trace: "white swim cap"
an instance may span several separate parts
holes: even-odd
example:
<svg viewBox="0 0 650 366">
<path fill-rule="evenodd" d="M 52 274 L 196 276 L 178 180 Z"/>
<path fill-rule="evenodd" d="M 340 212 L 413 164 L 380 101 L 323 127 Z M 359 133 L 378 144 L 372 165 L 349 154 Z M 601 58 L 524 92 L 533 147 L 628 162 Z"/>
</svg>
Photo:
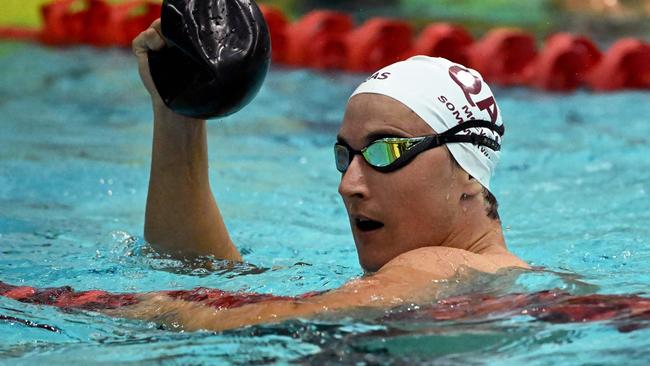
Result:
<svg viewBox="0 0 650 366">
<path fill-rule="evenodd" d="M 490 88 L 478 72 L 445 59 L 423 56 L 416 56 L 406 60 L 390 65 L 375 73 L 358 87 L 350 98 L 362 93 L 373 93 L 388 96 L 407 106 L 428 124 L 439 134 L 461 123 L 471 120 L 482 120 L 489 121 L 499 126 L 503 125 L 500 112 Z M 484 146 L 479 146 L 468 143 L 450 143 L 446 146 L 463 169 L 489 190 L 491 177 L 500 157 L 500 152 Z M 487 128 L 472 128 L 458 133 L 463 134 L 475 133 L 492 139 L 501 144 L 501 135 Z"/>
</svg>

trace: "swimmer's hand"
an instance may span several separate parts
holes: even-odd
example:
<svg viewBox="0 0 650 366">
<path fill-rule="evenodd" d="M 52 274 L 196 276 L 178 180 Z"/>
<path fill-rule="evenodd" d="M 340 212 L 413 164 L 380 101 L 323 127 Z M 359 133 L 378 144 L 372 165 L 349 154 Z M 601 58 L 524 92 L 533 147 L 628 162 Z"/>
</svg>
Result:
<svg viewBox="0 0 650 366">
<path fill-rule="evenodd" d="M 161 107 L 166 108 L 156 88 L 151 75 L 149 67 L 148 53 L 151 51 L 158 51 L 166 47 L 167 44 L 161 32 L 161 22 L 159 18 L 153 22 L 149 28 L 139 34 L 132 42 L 132 48 L 133 52 L 137 58 L 139 69 L 139 73 L 143 83 L 150 95 L 151 95 L 154 107 Z"/>
</svg>

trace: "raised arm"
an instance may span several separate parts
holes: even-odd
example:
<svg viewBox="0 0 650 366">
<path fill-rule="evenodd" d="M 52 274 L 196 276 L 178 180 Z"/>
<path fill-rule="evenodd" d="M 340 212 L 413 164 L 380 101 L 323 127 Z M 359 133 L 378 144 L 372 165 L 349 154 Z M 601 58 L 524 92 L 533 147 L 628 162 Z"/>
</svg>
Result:
<svg viewBox="0 0 650 366">
<path fill-rule="evenodd" d="M 218 258 L 236 261 L 241 261 L 241 256 L 231 240 L 210 187 L 208 170 L 206 121 L 194 119 L 178 115 L 165 106 L 153 83 L 148 64 L 148 52 L 162 49 L 166 44 L 160 32 L 160 20 L 157 20 L 134 40 L 133 49 L 138 61 L 140 75 L 145 86 L 152 98 L 154 121 L 154 131 L 151 169 L 146 209 L 144 234 L 145 238 L 155 249 L 181 257 L 192 257 L 202 255 L 213 255 Z"/>
</svg>

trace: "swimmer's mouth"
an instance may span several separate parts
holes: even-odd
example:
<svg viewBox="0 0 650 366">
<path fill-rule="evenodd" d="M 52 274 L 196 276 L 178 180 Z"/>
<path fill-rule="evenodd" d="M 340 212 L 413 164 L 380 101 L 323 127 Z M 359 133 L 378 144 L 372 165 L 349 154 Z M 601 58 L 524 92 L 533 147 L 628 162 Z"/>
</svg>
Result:
<svg viewBox="0 0 650 366">
<path fill-rule="evenodd" d="M 357 217 L 355 218 L 354 219 L 354 223 L 357 229 L 358 229 L 363 232 L 367 232 L 375 230 L 382 228 L 384 224 L 378 221 L 377 221 L 363 217 Z"/>
</svg>

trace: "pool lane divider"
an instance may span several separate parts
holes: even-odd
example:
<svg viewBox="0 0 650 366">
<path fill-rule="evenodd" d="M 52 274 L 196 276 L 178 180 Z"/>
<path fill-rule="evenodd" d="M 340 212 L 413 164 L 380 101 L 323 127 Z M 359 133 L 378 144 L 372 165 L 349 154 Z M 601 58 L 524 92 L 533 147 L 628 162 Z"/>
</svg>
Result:
<svg viewBox="0 0 650 366">
<path fill-rule="evenodd" d="M 4 39 L 37 42 L 51 46 L 65 46 L 88 45 L 99 47 L 130 47 L 132 41 L 141 31 L 145 29 L 156 19 L 160 17 L 161 9 L 161 3 L 148 0 L 130 0 L 116 4 L 103 0 L 56 0 L 41 6 L 42 29 L 36 29 L 13 27 L 0 27 L 0 39 Z M 79 4 L 83 5 L 80 10 Z"/>
<path fill-rule="evenodd" d="M 476 40 L 460 25 L 448 23 L 431 23 L 417 34 L 409 23 L 402 20 L 380 17 L 372 18 L 357 26 L 349 14 L 330 10 L 313 10 L 293 22 L 277 8 L 261 4 L 261 8 L 270 29 L 272 44 L 272 59 L 276 63 L 294 67 L 367 73 L 397 61 L 419 54 L 446 58 L 478 70 L 489 82 L 504 86 L 527 86 L 547 91 L 568 92 L 583 88 L 599 91 L 612 91 L 624 89 L 650 89 L 650 43 L 636 38 L 624 38 L 617 41 L 607 51 L 602 51 L 587 37 L 566 33 L 558 33 L 547 37 L 540 49 L 533 35 L 521 29 L 507 28 L 495 28 Z M 133 38 L 160 16 L 161 3 L 153 0 L 130 0 L 116 4 L 101 0 L 54 0 L 41 8 L 44 26 L 41 30 L 18 28 L 0 27 L 0 39 L 38 42 L 52 46 L 92 45 L 98 47 L 129 47 Z"/>
<path fill-rule="evenodd" d="M 439 300 L 429 305 L 424 305 L 415 310 L 388 312 L 380 321 L 440 321 L 463 320 L 518 316 L 529 316 L 535 319 L 551 323 L 563 323 L 607 321 L 623 333 L 650 327 L 650 298 L 633 295 L 574 295 L 558 290 L 547 290 L 531 293 L 517 293 L 498 296 L 480 293 L 457 296 Z M 140 303 L 143 294 L 131 293 L 115 294 L 100 290 L 76 291 L 68 286 L 39 289 L 28 286 L 14 286 L 0 281 L 0 296 L 28 304 L 51 306 L 71 310 L 100 311 L 130 306 Z M 267 294 L 225 291 L 200 287 L 189 290 L 162 291 L 155 294 L 165 295 L 174 300 L 193 302 L 217 309 L 230 309 L 267 301 L 298 301 L 319 295 L 323 292 L 311 292 L 297 296 L 279 296 Z M 54 331 L 59 329 L 26 320 L 0 314 L 0 321 L 7 321 Z"/>
</svg>

